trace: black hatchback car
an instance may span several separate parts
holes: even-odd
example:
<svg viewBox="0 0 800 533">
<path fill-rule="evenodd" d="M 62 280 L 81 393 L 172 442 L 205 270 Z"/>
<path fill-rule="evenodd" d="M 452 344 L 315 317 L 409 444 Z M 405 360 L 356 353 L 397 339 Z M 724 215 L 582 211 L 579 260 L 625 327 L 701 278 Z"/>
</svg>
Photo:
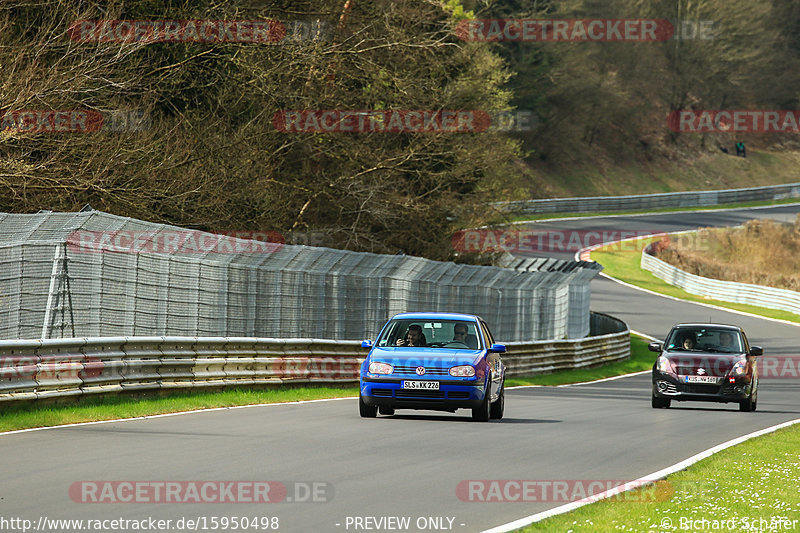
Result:
<svg viewBox="0 0 800 533">
<path fill-rule="evenodd" d="M 763 348 L 756 346 L 750 346 L 744 331 L 738 326 L 718 324 L 678 324 L 672 328 L 664 344 L 655 341 L 648 346 L 651 351 L 660 353 L 652 368 L 652 408 L 669 408 L 672 400 L 683 401 L 737 402 L 741 411 L 755 411 L 757 406 L 758 380 L 756 357 L 763 355 Z"/>
</svg>

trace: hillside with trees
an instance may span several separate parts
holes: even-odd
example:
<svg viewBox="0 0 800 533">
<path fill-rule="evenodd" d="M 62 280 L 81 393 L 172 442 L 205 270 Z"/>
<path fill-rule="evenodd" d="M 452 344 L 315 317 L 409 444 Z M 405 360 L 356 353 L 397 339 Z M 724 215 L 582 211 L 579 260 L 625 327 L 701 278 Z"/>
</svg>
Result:
<svg viewBox="0 0 800 533">
<path fill-rule="evenodd" d="M 356 250 L 452 259 L 451 235 L 458 229 L 502 218 L 490 202 L 531 197 L 714 188 L 794 180 L 790 163 L 796 161 L 796 136 L 754 133 L 744 136 L 752 155 L 746 161 L 719 150 L 736 142 L 729 134 L 677 133 L 667 128 L 666 115 L 678 109 L 797 109 L 800 45 L 800 5 L 778 0 L 733 3 L 720 0 L 507 0 L 381 0 L 177 1 L 47 2 L 8 0 L 0 4 L 0 212 L 75 211 L 86 204 L 110 213 L 214 231 L 276 231 L 299 243 L 308 231 L 324 236 L 322 244 Z M 673 39 L 661 42 L 479 42 L 459 37 L 458 26 L 469 20 L 511 18 L 594 18 L 714 21 L 712 39 Z M 482 110 L 493 116 L 512 109 L 524 110 L 536 119 L 526 132 L 490 128 L 472 132 L 284 131 L 278 124 L 286 111 Z M 271 43 L 190 40 L 181 42 L 76 38 L 80 20 L 158 21 L 280 21 L 281 33 Z M 63 133 L 21 123 L 26 111 L 40 116 L 59 110 L 81 110 L 103 118 L 103 127 Z"/>
</svg>

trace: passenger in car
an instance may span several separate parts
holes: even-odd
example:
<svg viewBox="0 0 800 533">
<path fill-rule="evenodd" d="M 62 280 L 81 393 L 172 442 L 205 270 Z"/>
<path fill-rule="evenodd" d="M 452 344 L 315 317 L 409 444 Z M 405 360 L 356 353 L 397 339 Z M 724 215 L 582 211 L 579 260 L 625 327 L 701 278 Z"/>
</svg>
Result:
<svg viewBox="0 0 800 533">
<path fill-rule="evenodd" d="M 405 338 L 398 338 L 396 344 L 397 346 L 418 347 L 423 347 L 427 345 L 427 341 L 420 325 L 412 324 L 408 328 Z"/>
<path fill-rule="evenodd" d="M 468 334 L 468 326 L 463 323 L 456 323 L 454 326 L 454 333 L 452 342 L 456 342 L 461 343 L 471 348 L 476 349 L 478 344 L 476 336 Z"/>
<path fill-rule="evenodd" d="M 692 350 L 695 348 L 696 344 L 694 337 L 692 334 L 687 334 L 684 338 L 682 343 L 683 349 L 688 350 Z"/>
<path fill-rule="evenodd" d="M 466 339 L 468 332 L 468 328 L 466 324 L 460 323 L 456 323 L 454 327 L 453 342 L 458 342 L 466 344 Z"/>
</svg>

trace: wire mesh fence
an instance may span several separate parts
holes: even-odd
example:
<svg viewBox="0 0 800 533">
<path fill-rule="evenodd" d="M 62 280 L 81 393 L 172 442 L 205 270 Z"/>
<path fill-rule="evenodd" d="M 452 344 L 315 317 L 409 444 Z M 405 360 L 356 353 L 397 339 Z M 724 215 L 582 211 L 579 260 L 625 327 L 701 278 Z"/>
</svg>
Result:
<svg viewBox="0 0 800 533">
<path fill-rule="evenodd" d="M 373 337 L 390 315 L 406 311 L 446 311 L 478 314 L 490 323 L 498 340 L 517 341 L 584 337 L 589 331 L 589 282 L 602 268 L 595 264 L 547 259 L 508 260 L 505 268 L 453 264 L 400 255 L 393 256 L 248 240 L 141 221 L 96 211 L 74 213 L 0 214 L 0 339 L 14 339 L 119 336 L 199 336 L 353 339 Z"/>
</svg>

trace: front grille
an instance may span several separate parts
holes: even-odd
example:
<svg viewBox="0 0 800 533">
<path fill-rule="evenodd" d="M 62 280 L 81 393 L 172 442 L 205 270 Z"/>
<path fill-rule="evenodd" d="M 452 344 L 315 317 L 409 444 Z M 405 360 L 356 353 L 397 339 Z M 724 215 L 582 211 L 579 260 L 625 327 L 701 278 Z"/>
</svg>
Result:
<svg viewBox="0 0 800 533">
<path fill-rule="evenodd" d="M 372 395 L 374 396 L 385 397 L 392 397 L 392 390 L 390 389 L 373 389 L 372 391 Z"/>
<path fill-rule="evenodd" d="M 395 391 L 395 397 L 400 398 L 427 398 L 444 399 L 445 394 L 443 391 L 429 390 L 413 390 L 399 389 Z"/>
<path fill-rule="evenodd" d="M 719 393 L 720 389 L 720 385 L 702 384 L 683 384 L 684 392 L 691 394 L 711 394 L 715 395 Z"/>
<path fill-rule="evenodd" d="M 449 368 L 424 367 L 426 371 L 424 375 L 434 375 L 438 376 L 445 375 L 449 375 Z M 416 374 L 416 370 L 419 366 L 406 366 L 398 365 L 393 367 L 394 369 L 394 373 L 409 374 Z"/>
<path fill-rule="evenodd" d="M 453 392 L 449 392 L 448 394 L 448 398 L 451 399 L 465 399 L 469 398 L 470 394 L 469 392 L 459 391 L 455 391 Z"/>
</svg>

